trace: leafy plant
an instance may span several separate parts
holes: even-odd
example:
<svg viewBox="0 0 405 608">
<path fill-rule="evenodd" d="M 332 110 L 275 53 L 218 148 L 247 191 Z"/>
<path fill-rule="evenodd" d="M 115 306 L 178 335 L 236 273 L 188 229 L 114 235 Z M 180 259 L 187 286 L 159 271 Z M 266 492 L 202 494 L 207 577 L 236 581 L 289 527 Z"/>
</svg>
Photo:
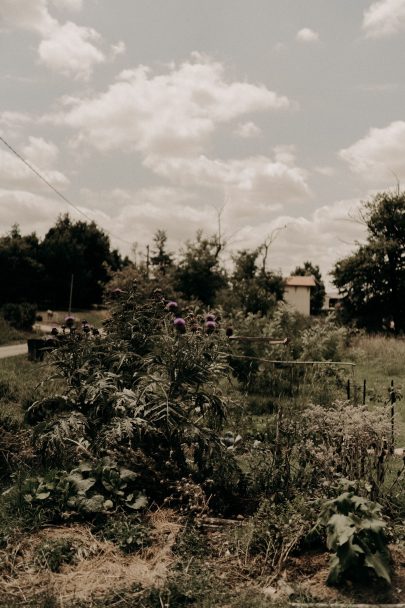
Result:
<svg viewBox="0 0 405 608">
<path fill-rule="evenodd" d="M 381 517 L 381 507 L 376 503 L 355 494 L 353 490 L 348 490 L 332 500 L 325 502 L 320 514 L 318 523 L 326 527 L 327 535 L 327 548 L 334 551 L 330 564 L 330 571 L 326 582 L 331 585 L 336 585 L 346 578 L 354 578 L 363 574 L 367 574 L 371 571 L 379 578 L 391 584 L 389 562 L 390 556 L 384 531 L 385 523 Z"/>
</svg>

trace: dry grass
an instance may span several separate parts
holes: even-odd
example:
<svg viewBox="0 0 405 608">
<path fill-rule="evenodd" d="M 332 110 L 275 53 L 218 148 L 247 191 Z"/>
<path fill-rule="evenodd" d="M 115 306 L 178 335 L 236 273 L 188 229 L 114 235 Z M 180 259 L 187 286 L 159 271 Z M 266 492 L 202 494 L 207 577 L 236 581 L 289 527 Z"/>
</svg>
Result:
<svg viewBox="0 0 405 608">
<path fill-rule="evenodd" d="M 88 527 L 81 525 L 47 528 L 28 536 L 23 537 L 9 549 L 0 553 L 1 574 L 0 583 L 0 596 L 9 598 L 10 605 L 23 606 L 32 600 L 48 594 L 55 598 L 57 606 L 66 606 L 74 602 L 85 601 L 101 597 L 116 590 L 128 589 L 136 583 L 143 588 L 158 587 L 164 584 L 170 566 L 173 560 L 172 547 L 181 526 L 171 511 L 166 510 L 157 512 L 151 515 L 151 520 L 154 530 L 155 542 L 140 554 L 126 555 L 111 542 L 97 539 Z M 39 546 L 46 541 L 64 540 L 68 540 L 75 549 L 75 560 L 71 563 L 62 565 L 58 573 L 39 566 L 36 557 Z"/>
</svg>

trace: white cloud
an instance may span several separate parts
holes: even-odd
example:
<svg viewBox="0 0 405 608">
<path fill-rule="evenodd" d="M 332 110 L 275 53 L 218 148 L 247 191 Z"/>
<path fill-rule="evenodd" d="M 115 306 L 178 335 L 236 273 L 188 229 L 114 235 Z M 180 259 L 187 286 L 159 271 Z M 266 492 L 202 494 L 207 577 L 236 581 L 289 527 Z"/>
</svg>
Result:
<svg viewBox="0 0 405 608">
<path fill-rule="evenodd" d="M 82 10 L 83 6 L 83 0 L 51 0 L 52 4 L 56 6 L 58 8 L 65 8 L 69 10 L 75 11 L 79 12 L 78 11 Z"/>
<path fill-rule="evenodd" d="M 101 37 L 92 27 L 81 26 L 69 21 L 62 24 L 49 13 L 49 0 L 0 0 L 0 23 L 9 28 L 19 28 L 35 32 L 41 37 L 38 49 L 39 59 L 42 64 L 63 75 L 84 79 L 88 79 L 94 68 L 98 64 L 106 61 L 106 57 L 97 45 L 101 42 Z M 83 7 L 81 0 L 53 0 L 53 4 L 75 10 L 79 10 Z"/>
<path fill-rule="evenodd" d="M 171 64 L 165 74 L 153 75 L 148 67 L 142 66 L 121 73 L 117 82 L 113 83 L 106 92 L 86 99 L 70 99 L 68 109 L 51 120 L 76 128 L 79 132 L 76 143 L 87 142 L 100 150 L 133 149 L 149 154 L 180 156 L 199 153 L 203 145 L 221 123 L 226 123 L 252 112 L 287 108 L 290 103 L 287 98 L 279 95 L 263 86 L 238 81 L 226 82 L 224 65 L 194 53 L 193 59 L 178 66 Z"/>
<path fill-rule="evenodd" d="M 25 165 L 13 154 L 6 150 L 0 149 L 0 181 L 2 188 L 30 190 L 36 192 L 46 191 L 50 189 Z M 54 168 L 40 167 L 36 165 L 36 161 L 46 158 L 49 160 L 53 153 L 51 144 L 47 145 L 43 140 L 35 140 L 35 138 L 31 138 L 32 140 L 25 150 L 32 158 L 28 159 L 35 168 L 40 171 L 44 178 L 58 188 L 62 188 L 66 186 L 68 182 L 67 177 L 62 173 Z"/>
<path fill-rule="evenodd" d="M 59 149 L 54 143 L 41 138 L 29 136 L 29 144 L 23 147 L 23 156 L 30 162 L 34 164 L 39 168 L 45 170 L 50 167 L 54 166 L 59 154 Z"/>
<path fill-rule="evenodd" d="M 20 132 L 31 120 L 31 116 L 27 113 L 12 111 L 4 111 L 0 113 L 0 135 L 6 137 L 10 136 L 15 138 Z"/>
<path fill-rule="evenodd" d="M 126 46 L 124 42 L 120 41 L 115 44 L 112 44 L 110 48 L 111 50 L 111 56 L 113 59 L 118 56 L 125 54 L 126 50 Z"/>
<path fill-rule="evenodd" d="M 371 128 L 366 136 L 356 142 L 349 147 L 340 151 L 340 157 L 347 162 L 354 173 L 358 174 L 371 183 L 392 183 L 394 178 L 393 172 L 401 179 L 405 179 L 405 121 L 396 121 L 383 128 Z"/>
<path fill-rule="evenodd" d="M 375 2 L 364 12 L 362 25 L 367 37 L 378 38 L 392 35 L 405 29 L 405 0 L 380 0 Z"/>
<path fill-rule="evenodd" d="M 0 5 L 0 23 L 7 27 L 24 29 L 34 31 L 42 35 L 47 35 L 57 24 L 57 20 L 52 17 L 48 11 L 47 0 L 1 0 Z"/>
<path fill-rule="evenodd" d="M 0 232 L 3 234 L 9 231 L 12 225 L 16 223 L 20 225 L 22 233 L 33 232 L 37 232 L 39 236 L 43 236 L 49 229 L 51 225 L 55 222 L 58 215 L 67 211 L 66 206 L 63 202 L 56 198 L 55 199 L 22 190 L 9 190 L 0 188 Z"/>
<path fill-rule="evenodd" d="M 295 217 L 284 215 L 279 215 L 273 220 L 256 225 L 247 222 L 237 234 L 233 244 L 234 250 L 249 247 L 255 247 L 276 229 L 280 229 L 277 233 L 277 237 L 272 244 L 269 255 L 268 266 L 274 269 L 281 269 L 284 275 L 288 274 L 298 265 L 308 260 L 320 266 L 325 281 L 327 276 L 336 261 L 350 254 L 356 248 L 356 242 L 361 241 L 365 235 L 365 227 L 359 223 L 351 220 L 359 206 L 358 199 L 340 201 L 321 207 L 308 217 L 301 216 Z"/>
<path fill-rule="evenodd" d="M 240 123 L 237 127 L 234 132 L 235 134 L 243 139 L 246 139 L 256 137 L 262 133 L 260 129 L 254 122 L 250 121 L 245 123 Z"/>
<path fill-rule="evenodd" d="M 265 206 L 303 200 L 309 195 L 309 190 L 306 180 L 307 175 L 304 170 L 291 164 L 292 157 L 288 158 L 288 163 L 261 156 L 244 158 L 239 160 L 214 160 L 202 155 L 195 158 L 168 158 L 156 156 L 149 156 L 144 163 L 158 174 L 169 179 L 182 186 L 191 186 L 224 188 L 228 189 L 231 197 L 242 197 L 249 212 L 252 213 L 252 203 L 258 203 Z"/>
<path fill-rule="evenodd" d="M 296 40 L 300 42 L 307 43 L 313 43 L 318 41 L 319 39 L 319 33 L 309 28 L 306 27 L 299 30 L 296 35 Z"/>
<path fill-rule="evenodd" d="M 72 76 L 78 79 L 89 79 L 95 65 L 105 61 L 105 56 L 93 43 L 99 42 L 101 36 L 92 28 L 79 26 L 72 22 L 68 22 L 63 25 L 55 27 L 50 35 L 41 41 L 38 50 L 40 62 L 51 69 L 66 76 Z"/>
</svg>

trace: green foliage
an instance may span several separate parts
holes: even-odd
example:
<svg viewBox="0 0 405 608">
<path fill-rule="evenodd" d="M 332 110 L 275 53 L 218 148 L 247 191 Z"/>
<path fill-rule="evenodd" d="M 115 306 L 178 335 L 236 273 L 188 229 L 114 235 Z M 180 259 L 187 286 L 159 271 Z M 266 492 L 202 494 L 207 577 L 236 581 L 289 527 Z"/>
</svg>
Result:
<svg viewBox="0 0 405 608">
<path fill-rule="evenodd" d="M 261 248 L 252 251 L 244 250 L 239 251 L 237 256 L 234 257 L 235 268 L 231 280 L 234 293 L 237 294 L 238 302 L 239 307 L 247 314 L 248 313 L 267 315 L 274 310 L 277 301 L 282 300 L 284 291 L 284 283 L 281 275 L 266 270 L 264 266 L 259 269 L 257 265 L 257 261 Z"/>
<path fill-rule="evenodd" d="M 75 468 L 62 476 L 63 482 L 70 484 L 68 494 L 84 474 L 84 487 L 76 487 L 78 496 L 67 505 L 73 510 L 93 512 L 106 510 L 106 500 L 129 510 L 138 507 L 138 493 L 159 501 L 169 493 L 173 481 L 189 475 L 199 484 L 211 478 L 210 492 L 215 492 L 217 483 L 222 487 L 234 484 L 238 477 L 238 467 L 221 442 L 220 434 L 228 405 L 218 382 L 228 374 L 225 338 L 220 334 L 195 334 L 191 330 L 182 335 L 174 328 L 172 313 L 168 312 L 159 293 L 144 301 L 136 289 L 113 304 L 111 320 L 106 324 L 107 337 L 88 340 L 72 334 L 53 354 L 53 365 L 65 386 L 64 394 L 54 394 L 32 403 L 26 413 L 27 421 L 34 426 L 34 445 L 45 466 L 56 466 L 68 471 L 78 460 L 85 459 L 92 473 Z M 121 478 L 125 469 L 128 479 Z"/>
<path fill-rule="evenodd" d="M 10 303 L 4 304 L 1 310 L 1 313 L 4 319 L 14 328 L 20 330 L 31 330 L 35 320 L 37 309 L 35 305 L 25 302 L 18 304 Z"/>
<path fill-rule="evenodd" d="M 75 560 L 76 554 L 76 549 L 72 541 L 67 538 L 63 538 L 61 539 L 47 540 L 43 542 L 36 548 L 34 560 L 36 566 L 40 567 L 42 569 L 47 569 L 53 572 L 59 572 L 62 565 L 66 564 L 70 564 Z"/>
<path fill-rule="evenodd" d="M 319 517 L 319 523 L 327 528 L 327 547 L 336 554 L 331 557 L 330 570 L 327 583 L 333 585 L 339 584 L 344 578 L 357 578 L 371 571 L 379 578 L 391 584 L 389 561 L 390 557 L 386 537 L 384 533 L 385 523 L 381 517 L 381 506 L 365 498 L 357 495 L 350 489 L 336 498 L 325 503 Z"/>
<path fill-rule="evenodd" d="M 37 237 L 34 233 L 26 236 L 22 236 L 18 226 L 14 225 L 10 233 L 4 236 L 0 237 L 0 277 L 1 283 L 0 302 L 0 306 L 10 302 L 20 303 L 21 302 L 38 302 L 44 278 L 44 269 L 39 256 L 40 243 Z"/>
<path fill-rule="evenodd" d="M 266 498 L 262 500 L 257 511 L 249 521 L 247 527 L 237 534 L 242 537 L 240 551 L 253 557 L 258 555 L 262 556 L 261 568 L 263 563 L 274 571 L 279 572 L 285 563 L 290 553 L 299 546 L 308 534 L 316 519 L 314 512 L 314 505 L 307 502 L 304 497 L 299 496 L 291 501 L 278 503 Z"/>
<path fill-rule="evenodd" d="M 166 246 L 167 236 L 165 230 L 158 230 L 155 234 L 153 239 L 154 243 L 154 248 L 152 251 L 152 255 L 150 260 L 152 265 L 157 268 L 158 274 L 165 275 L 172 266 L 173 264 L 173 256 L 166 251 Z"/>
<path fill-rule="evenodd" d="M 109 519 L 102 529 L 102 534 L 105 539 L 113 542 L 119 546 L 124 553 L 134 553 L 150 545 L 153 539 L 153 534 L 150 527 L 147 524 L 144 519 L 135 514 L 124 514 L 122 513 Z"/>
<path fill-rule="evenodd" d="M 20 331 L 18 331 L 14 328 L 0 315 L 0 345 L 5 345 L 17 341 L 23 341 L 26 337 L 26 335 Z"/>
<path fill-rule="evenodd" d="M 66 305 L 71 276 L 74 275 L 74 306 L 79 307 L 85 307 L 101 301 L 102 295 L 102 284 L 108 280 L 107 267 L 110 266 L 114 269 L 118 269 L 122 264 L 122 260 L 116 251 L 111 251 L 108 236 L 98 228 L 94 222 L 88 223 L 80 221 L 72 222 L 69 215 L 58 217 L 56 224 L 47 232 L 41 245 L 40 258 L 46 270 L 45 289 L 49 305 L 55 308 Z"/>
<path fill-rule="evenodd" d="M 112 463 L 107 456 L 103 461 L 93 464 L 83 462 L 76 468 L 69 472 L 61 471 L 51 472 L 45 477 L 28 478 L 23 484 L 20 492 L 24 502 L 32 508 L 39 511 L 48 520 L 55 521 L 62 517 L 62 513 L 77 513 L 83 515 L 105 514 L 118 506 L 122 506 L 133 511 L 141 510 L 148 504 L 145 496 L 134 488 L 137 476 L 134 472 Z"/>
<path fill-rule="evenodd" d="M 405 247 L 405 193 L 401 192 L 395 193 L 387 191 L 378 194 L 363 205 L 362 218 L 367 228 L 367 244 L 359 246 L 356 252 L 338 262 L 333 270 L 334 282 L 344 296 L 343 303 L 344 318 L 356 321 L 358 325 L 368 329 L 380 331 L 389 326 L 390 321 L 394 322 L 396 333 L 405 330 L 405 270 L 403 262 Z"/>
<path fill-rule="evenodd" d="M 226 286 L 227 282 L 225 274 L 219 263 L 219 254 L 223 245 L 215 238 L 204 238 L 201 232 L 198 232 L 195 242 L 188 242 L 184 251 L 183 251 L 178 265 L 174 272 L 173 279 L 173 285 L 176 290 L 183 294 L 186 299 L 190 300 L 194 298 L 206 305 L 210 305 L 214 304 L 216 294 L 221 289 Z"/>
</svg>

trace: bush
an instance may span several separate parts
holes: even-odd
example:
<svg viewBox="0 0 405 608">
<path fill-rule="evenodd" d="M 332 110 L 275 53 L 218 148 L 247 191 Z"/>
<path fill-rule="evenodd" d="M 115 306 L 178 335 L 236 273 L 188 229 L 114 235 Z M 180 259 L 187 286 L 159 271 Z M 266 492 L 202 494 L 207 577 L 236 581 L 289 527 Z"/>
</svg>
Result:
<svg viewBox="0 0 405 608">
<path fill-rule="evenodd" d="M 351 487 L 334 499 L 326 502 L 323 506 L 318 523 L 326 527 L 327 535 L 327 547 L 335 552 L 331 559 L 330 570 L 327 583 L 333 585 L 339 584 L 345 578 L 357 579 L 363 576 L 368 576 L 371 570 L 379 578 L 391 583 L 389 566 L 390 556 L 387 544 L 387 539 L 384 533 L 385 523 L 381 517 L 381 507 L 366 498 L 356 495 Z"/>
<path fill-rule="evenodd" d="M 15 303 L 4 304 L 1 311 L 5 320 L 9 322 L 12 327 L 23 330 L 31 330 L 36 318 L 36 311 L 37 309 L 35 305 L 28 303 L 15 304 Z"/>
</svg>

